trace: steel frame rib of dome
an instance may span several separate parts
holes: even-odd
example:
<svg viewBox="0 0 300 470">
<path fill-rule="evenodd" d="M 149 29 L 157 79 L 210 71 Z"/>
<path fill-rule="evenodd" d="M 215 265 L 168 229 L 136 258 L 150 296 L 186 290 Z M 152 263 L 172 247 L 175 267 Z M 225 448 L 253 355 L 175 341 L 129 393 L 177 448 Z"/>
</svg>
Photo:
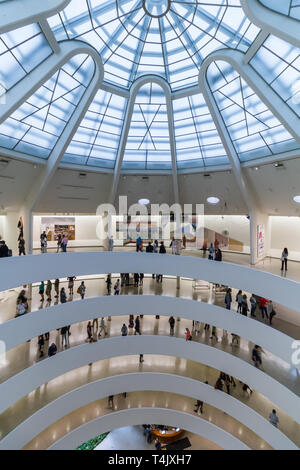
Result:
<svg viewBox="0 0 300 470">
<path fill-rule="evenodd" d="M 231 169 L 249 207 L 254 207 L 242 171 L 243 167 L 298 157 L 300 145 L 299 118 L 299 62 L 300 32 L 297 6 L 291 0 L 287 11 L 271 11 L 269 0 L 233 0 L 170 2 L 156 11 L 156 2 L 152 0 L 106 2 L 100 6 L 98 0 L 90 2 L 73 0 L 44 1 L 42 8 L 38 0 L 24 0 L 16 18 L 13 13 L 12 4 L 21 4 L 19 0 L 0 2 L 2 17 L 0 24 L 0 62 L 14 65 L 16 72 L 10 87 L 5 87 L 3 67 L 0 79 L 0 151 L 2 155 L 38 162 L 45 167 L 40 182 L 46 188 L 57 167 L 113 173 L 113 185 L 110 199 L 114 200 L 121 173 L 173 174 L 174 201 L 178 202 L 177 174 Z M 106 52 L 110 48 L 110 58 L 127 39 L 136 36 L 134 18 L 142 10 L 141 17 L 149 26 L 137 29 L 139 34 L 130 72 L 127 87 L 107 79 Z M 170 84 L 170 55 L 167 46 L 173 40 L 165 36 L 171 32 L 183 49 L 175 48 L 172 54 L 179 57 L 176 63 L 181 64 L 180 55 L 188 54 L 193 63 L 188 70 L 197 69 L 196 81 L 177 88 Z M 155 49 L 156 34 L 160 39 L 160 44 L 164 73 L 157 73 L 153 59 L 159 55 L 150 56 L 149 71 L 138 71 L 146 45 Z M 199 40 L 213 43 L 211 51 L 204 52 L 205 47 L 198 47 L 195 29 L 205 18 L 207 30 L 203 29 Z M 100 15 L 107 14 L 107 24 L 115 24 L 111 39 L 104 44 L 104 27 L 98 20 Z M 33 148 L 33 137 L 39 142 L 49 139 L 51 144 L 42 157 Z M 155 90 L 153 102 L 137 102 L 144 86 Z M 54 128 L 58 118 L 52 110 L 60 112 L 61 102 L 67 103 L 69 116 L 60 115 L 61 134 Z M 87 154 L 82 158 L 67 158 L 68 150 L 75 143 Z M 236 30 L 225 22 L 226 14 L 238 11 L 239 26 Z M 91 33 L 97 34 L 104 46 L 100 49 L 88 44 Z M 79 4 L 87 10 L 80 17 L 68 19 L 67 12 L 75 11 Z M 123 100 L 124 109 L 120 110 L 115 105 L 111 117 L 108 96 L 112 101 Z M 43 85 L 51 97 L 40 104 L 37 99 Z M 97 145 L 110 139 L 110 132 L 100 127 L 117 129 L 109 146 Z M 105 97 L 97 103 L 102 111 L 95 112 L 93 108 L 97 92 Z M 84 65 L 88 60 L 95 65 L 94 74 L 88 73 Z M 75 85 L 66 88 L 66 81 L 58 82 L 64 73 Z M 285 89 L 282 84 L 288 75 L 295 81 Z M 87 14 L 92 26 L 90 30 L 84 30 Z M 127 4 L 136 6 L 127 15 L 124 9 Z M 287 55 L 280 58 L 280 50 L 274 51 L 276 44 Z M 76 140 L 79 132 L 90 142 Z M 39 45 L 39 52 L 35 58 L 33 43 Z M 99 151 L 109 155 L 106 160 L 99 158 Z M 159 30 L 150 27 L 154 19 L 159 25 Z M 32 210 L 37 197 L 32 189 Z M 180 107 L 188 114 L 188 118 L 180 116 Z M 137 156 L 134 162 L 128 160 L 128 154 Z M 85 128 L 85 121 L 92 122 L 92 128 Z M 109 16 L 115 10 L 119 19 Z M 252 27 L 252 40 L 246 37 Z M 265 73 L 262 65 L 265 58 L 267 67 Z M 162 26 L 164 21 L 168 21 L 169 29 Z M 236 121 L 230 120 L 230 114 L 237 116 Z M 94 122 L 88 117 L 94 113 L 96 117 Z M 128 150 L 128 142 L 137 147 Z M 142 134 L 136 138 L 136 128 Z M 161 162 L 161 155 L 166 155 L 165 161 Z M 163 135 L 155 135 L 159 128 Z M 186 18 L 180 15 L 186 10 Z M 16 39 L 22 33 L 24 38 Z M 153 43 L 147 39 L 150 34 Z"/>
</svg>

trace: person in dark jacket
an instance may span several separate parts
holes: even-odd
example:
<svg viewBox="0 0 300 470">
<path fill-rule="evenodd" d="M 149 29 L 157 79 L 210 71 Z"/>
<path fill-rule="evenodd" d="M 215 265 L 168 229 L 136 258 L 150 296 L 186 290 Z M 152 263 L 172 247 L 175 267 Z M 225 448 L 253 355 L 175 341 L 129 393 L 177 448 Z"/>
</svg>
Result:
<svg viewBox="0 0 300 470">
<path fill-rule="evenodd" d="M 222 261 L 222 253 L 219 247 L 216 251 L 215 256 L 215 261 Z"/>
<path fill-rule="evenodd" d="M 138 332 L 139 335 L 141 335 L 140 328 L 140 320 L 138 315 L 135 320 L 135 334 L 134 332 L 135 336 Z"/>
<path fill-rule="evenodd" d="M 19 256 L 24 255 L 26 255 L 25 250 L 25 241 L 23 237 L 21 236 L 19 240 L 18 246 L 19 252 Z"/>
<path fill-rule="evenodd" d="M 174 334 L 174 330 L 175 320 L 173 316 L 172 315 L 169 319 L 170 329 L 170 336 L 173 336 Z"/>
<path fill-rule="evenodd" d="M 153 249 L 154 250 L 152 243 L 151 245 L 151 242 L 149 242 L 147 247 L 146 248 L 146 252 L 149 253 L 153 253 Z"/>
<path fill-rule="evenodd" d="M 1 239 L 0 244 L 0 257 L 8 257 L 9 255 L 9 251 L 8 247 L 3 239 L 2 241 Z"/>
<path fill-rule="evenodd" d="M 48 355 L 49 357 L 54 356 L 57 352 L 57 348 L 55 344 L 56 343 L 52 343 L 49 348 L 48 351 Z"/>
</svg>

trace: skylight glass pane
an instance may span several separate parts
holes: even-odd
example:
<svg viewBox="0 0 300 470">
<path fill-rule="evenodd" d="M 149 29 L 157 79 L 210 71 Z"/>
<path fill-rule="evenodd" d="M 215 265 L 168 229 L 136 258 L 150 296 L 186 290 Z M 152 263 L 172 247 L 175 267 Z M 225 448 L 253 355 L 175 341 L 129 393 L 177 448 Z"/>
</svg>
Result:
<svg viewBox="0 0 300 470">
<path fill-rule="evenodd" d="M 8 118 L 0 127 L 0 146 L 1 146 L 42 158 L 48 158 L 56 143 L 76 108 L 92 77 L 92 73 L 94 69 L 94 64 L 91 58 L 86 55 L 77 55 L 61 68 L 41 87 Z"/>
<path fill-rule="evenodd" d="M 251 65 L 262 77 L 279 95 L 293 110 L 300 117 L 300 50 L 286 42 L 272 35 L 270 35 L 254 56 L 250 63 Z"/>
<path fill-rule="evenodd" d="M 121 96 L 115 95 L 100 89 L 97 93 L 72 140 L 64 156 L 62 161 L 71 163 L 92 165 L 107 168 L 113 168 L 115 163 L 127 105 L 127 100 Z"/>
<path fill-rule="evenodd" d="M 18 82 L 53 52 L 37 24 L 32 24 L 0 35 L 0 83 L 3 88 L 8 91 Z"/>
<path fill-rule="evenodd" d="M 286 16 L 300 20 L 300 4 L 299 0 L 259 0 L 260 3 L 272 10 L 282 14 Z"/>
<path fill-rule="evenodd" d="M 72 0 L 64 10 L 50 19 L 49 22 L 57 40 L 76 39 L 87 42 L 99 51 L 105 68 L 105 80 L 127 88 L 131 86 L 134 80 L 143 74 L 155 73 L 165 78 L 174 90 L 179 88 L 196 85 L 201 64 L 207 55 L 216 50 L 226 47 L 247 51 L 260 30 L 246 18 L 238 0 L 208 0 L 204 2 L 173 0 L 170 4 L 166 1 L 156 5 L 150 0 L 117 0 L 112 2 L 100 0 Z M 160 11 L 159 15 L 153 13 Z"/>
<path fill-rule="evenodd" d="M 217 61 L 209 68 L 207 77 L 212 89 L 215 100 L 218 106 L 225 124 L 241 161 L 245 161 L 272 155 L 277 153 L 300 148 L 297 143 L 284 127 L 264 104 L 237 72 L 231 66 L 220 61 Z M 222 74 L 222 80 L 214 79 L 215 73 Z"/>
<path fill-rule="evenodd" d="M 164 169 L 171 169 L 172 165 L 166 101 L 165 95 L 162 89 L 156 84 L 150 83 L 140 88 L 136 98 L 123 161 L 123 168 Z"/>
<path fill-rule="evenodd" d="M 179 168 L 224 164 L 228 163 L 228 159 L 215 125 L 202 94 L 199 94 L 179 99 L 173 101 L 174 124 L 175 132 L 175 138 L 177 157 L 177 164 Z"/>
</svg>

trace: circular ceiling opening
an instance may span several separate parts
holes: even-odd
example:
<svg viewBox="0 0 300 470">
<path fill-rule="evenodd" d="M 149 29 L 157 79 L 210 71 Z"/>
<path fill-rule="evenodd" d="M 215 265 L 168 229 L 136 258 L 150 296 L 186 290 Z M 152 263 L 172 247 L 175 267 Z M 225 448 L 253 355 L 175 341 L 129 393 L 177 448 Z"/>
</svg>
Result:
<svg viewBox="0 0 300 470">
<path fill-rule="evenodd" d="M 206 200 L 207 203 L 212 204 L 218 204 L 220 201 L 220 199 L 216 197 L 208 197 Z"/>
<path fill-rule="evenodd" d="M 139 205 L 148 205 L 150 203 L 149 199 L 143 198 L 138 201 Z"/>
<path fill-rule="evenodd" d="M 154 18 L 159 18 L 167 14 L 170 8 L 171 1 L 169 0 L 143 0 L 143 7 L 146 13 L 150 16 Z"/>
</svg>

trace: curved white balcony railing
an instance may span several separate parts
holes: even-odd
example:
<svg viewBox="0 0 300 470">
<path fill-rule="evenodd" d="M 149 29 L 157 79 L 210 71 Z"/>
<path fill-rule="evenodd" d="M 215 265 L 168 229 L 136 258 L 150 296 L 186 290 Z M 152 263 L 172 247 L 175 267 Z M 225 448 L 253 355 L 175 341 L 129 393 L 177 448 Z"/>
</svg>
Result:
<svg viewBox="0 0 300 470">
<path fill-rule="evenodd" d="M 261 346 L 294 367 L 291 360 L 293 350 L 292 346 L 294 339 L 283 333 L 258 322 L 254 323 L 252 319 L 230 310 L 215 305 L 188 299 L 149 295 L 123 295 L 119 296 L 109 296 L 97 297 L 48 307 L 8 321 L 0 325 L 0 339 L 5 342 L 7 351 L 24 342 L 48 331 L 52 331 L 63 326 L 87 321 L 100 316 L 139 315 L 153 315 L 153 314 L 178 317 L 207 323 L 229 331 L 253 342 Z"/>
<path fill-rule="evenodd" d="M 141 425 L 148 422 L 177 427 L 179 422 L 181 428 L 199 435 L 215 443 L 225 450 L 249 450 L 249 447 L 235 437 L 211 423 L 200 418 L 181 411 L 161 408 L 151 408 L 128 409 L 115 412 L 111 414 L 100 417 L 81 426 L 58 441 L 48 448 L 51 450 L 59 450 L 74 449 L 84 442 L 99 434 L 118 428 L 131 425 Z"/>
<path fill-rule="evenodd" d="M 2 259 L 0 265 L 1 291 L 6 290 L 29 283 L 38 282 L 42 279 L 51 279 L 67 277 L 71 275 L 87 275 L 103 273 L 138 272 L 167 274 L 218 283 L 255 293 L 294 310 L 300 313 L 299 290 L 299 283 L 269 273 L 230 263 L 221 263 L 199 258 L 180 256 L 142 253 L 108 252 L 73 252 L 66 253 L 34 255 L 23 257 L 15 257 Z"/>
<path fill-rule="evenodd" d="M 260 370 L 236 357 L 212 347 L 194 342 L 187 342 L 182 339 L 172 337 L 148 335 L 144 336 L 133 336 L 108 338 L 104 341 L 76 346 L 57 355 L 35 364 L 7 380 L 0 385 L 0 396 L 2 397 L 0 405 L 0 412 L 4 411 L 30 392 L 45 383 L 67 372 L 96 361 L 117 356 L 147 354 L 157 354 L 180 357 L 202 363 L 233 376 L 260 392 L 268 398 L 297 422 L 300 423 L 300 416 L 299 397 L 284 386 Z"/>
<path fill-rule="evenodd" d="M 200 397 L 205 403 L 221 410 L 233 417 L 262 438 L 274 449 L 296 450 L 297 446 L 292 442 L 280 431 L 259 414 L 235 398 L 217 390 L 210 386 L 193 379 L 172 374 L 156 373 L 138 373 L 124 374 L 98 380 L 78 388 L 60 397 L 39 410 L 0 441 L 0 450 L 11 449 L 21 449 L 37 435 L 54 423 L 75 410 L 102 398 L 124 392 L 145 391 L 151 391 L 170 392 L 196 399 Z"/>
</svg>

